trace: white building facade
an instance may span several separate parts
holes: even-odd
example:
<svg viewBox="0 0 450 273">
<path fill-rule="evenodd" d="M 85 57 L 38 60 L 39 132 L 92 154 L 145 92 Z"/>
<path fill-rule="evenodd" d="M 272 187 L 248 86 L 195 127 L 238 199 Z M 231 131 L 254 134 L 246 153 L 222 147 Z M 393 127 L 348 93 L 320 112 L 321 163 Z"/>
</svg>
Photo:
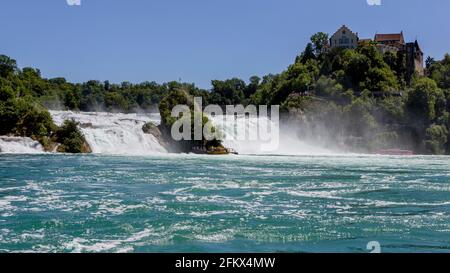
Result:
<svg viewBox="0 0 450 273">
<path fill-rule="evenodd" d="M 357 33 L 353 33 L 349 28 L 344 25 L 330 37 L 330 47 L 333 48 L 338 47 L 345 48 L 349 48 L 353 49 L 357 48 L 358 44 L 359 38 Z"/>
</svg>

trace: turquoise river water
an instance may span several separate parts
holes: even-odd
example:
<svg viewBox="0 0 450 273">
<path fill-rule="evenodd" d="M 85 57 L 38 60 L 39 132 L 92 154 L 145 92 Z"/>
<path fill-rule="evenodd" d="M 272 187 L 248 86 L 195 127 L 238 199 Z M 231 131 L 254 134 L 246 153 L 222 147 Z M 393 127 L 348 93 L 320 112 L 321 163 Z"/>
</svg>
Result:
<svg viewBox="0 0 450 273">
<path fill-rule="evenodd" d="M 165 155 L 145 157 L 89 155 L 77 156 L 49 154 L 29 155 L 0 154 L 0 252 L 322 252 L 369 252 L 366 247 L 371 240 L 379 242 L 382 252 L 450 252 L 450 157 L 431 157 L 426 156 L 402 157 L 351 155 L 339 156 L 227 156 Z"/>
</svg>

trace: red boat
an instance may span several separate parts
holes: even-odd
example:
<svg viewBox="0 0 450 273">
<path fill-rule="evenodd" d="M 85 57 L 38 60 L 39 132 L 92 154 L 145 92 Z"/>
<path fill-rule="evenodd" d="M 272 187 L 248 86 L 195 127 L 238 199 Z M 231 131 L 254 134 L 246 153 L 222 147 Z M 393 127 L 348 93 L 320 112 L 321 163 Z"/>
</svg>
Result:
<svg viewBox="0 0 450 273">
<path fill-rule="evenodd" d="M 385 150 L 381 150 L 377 152 L 377 154 L 384 155 L 395 155 L 406 156 L 410 156 L 414 155 L 414 152 L 409 150 L 393 149 L 389 149 Z"/>
</svg>

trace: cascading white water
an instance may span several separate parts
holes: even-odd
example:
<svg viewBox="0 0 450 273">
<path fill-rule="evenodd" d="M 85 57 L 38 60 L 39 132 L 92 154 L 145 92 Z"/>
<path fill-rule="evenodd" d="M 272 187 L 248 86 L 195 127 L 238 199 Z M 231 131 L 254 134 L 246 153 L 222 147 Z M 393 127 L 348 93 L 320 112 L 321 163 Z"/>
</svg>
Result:
<svg viewBox="0 0 450 273">
<path fill-rule="evenodd" d="M 62 125 L 65 120 L 74 120 L 80 123 L 81 129 L 94 154 L 95 153 L 102 154 L 142 155 L 147 155 L 161 153 L 166 153 L 165 148 L 161 146 L 157 139 L 152 135 L 143 133 L 142 126 L 148 122 L 152 122 L 157 125 L 160 123 L 160 114 L 123 114 L 119 113 L 87 112 L 55 111 L 50 111 L 54 121 L 58 126 Z"/>
<path fill-rule="evenodd" d="M 282 129 L 278 127 L 279 124 L 272 122 L 268 117 L 248 117 L 240 116 L 234 117 L 217 115 L 211 118 L 214 125 L 220 130 L 223 135 L 223 142 L 224 146 L 235 149 L 240 154 L 266 154 L 289 155 L 312 155 L 331 154 L 332 152 L 316 145 L 310 144 L 304 141 L 300 140 L 294 130 L 290 130 L 286 126 Z M 258 128 L 262 128 L 271 137 L 264 136 L 263 138 L 257 133 L 261 130 Z M 280 130 L 278 135 L 277 130 L 272 131 L 268 128 L 274 128 L 276 127 Z M 270 139 L 274 140 L 270 146 L 269 150 L 266 146 L 270 143 Z M 266 123 L 267 127 L 260 127 L 265 125 Z"/>
<path fill-rule="evenodd" d="M 39 142 L 35 141 L 30 138 L 26 137 L 18 137 L 0 136 L 0 153 L 13 153 L 26 154 L 43 153 L 44 151 L 43 147 Z"/>
<path fill-rule="evenodd" d="M 157 125 L 161 123 L 159 113 L 149 114 L 129 114 L 94 112 L 50 111 L 55 123 L 60 126 L 66 120 L 73 119 L 80 123 L 80 128 L 93 152 L 97 154 L 148 155 L 162 153 L 167 153 L 166 149 L 162 146 L 154 136 L 143 132 L 142 127 L 146 122 L 151 122 Z M 330 154 L 330 151 L 300 140 L 294 131 L 285 128 L 280 130 L 276 148 L 270 150 L 264 149 L 264 144 L 268 144 L 267 139 L 263 140 L 258 134 L 259 126 L 264 123 L 270 126 L 278 126 L 266 117 L 246 117 L 242 116 L 236 117 L 215 116 L 211 117 L 213 124 L 224 134 L 223 142 L 226 147 L 235 149 L 239 154 L 272 154 L 299 155 Z M 8 137 L 2 136 L 0 140 L 0 152 L 7 153 L 43 153 L 43 147 L 37 142 L 29 138 Z M 278 134 L 272 134 L 271 137 L 277 137 Z"/>
</svg>

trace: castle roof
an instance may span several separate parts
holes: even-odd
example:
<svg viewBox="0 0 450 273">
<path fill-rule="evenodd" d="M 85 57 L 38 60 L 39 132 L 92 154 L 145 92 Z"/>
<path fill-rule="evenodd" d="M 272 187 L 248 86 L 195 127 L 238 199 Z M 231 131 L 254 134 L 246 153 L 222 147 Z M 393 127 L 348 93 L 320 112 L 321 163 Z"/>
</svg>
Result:
<svg viewBox="0 0 450 273">
<path fill-rule="evenodd" d="M 358 33 L 355 33 L 349 28 L 345 25 L 341 26 L 332 36 L 332 37 L 339 33 L 343 30 L 344 30 L 358 37 Z"/>
<path fill-rule="evenodd" d="M 373 41 L 372 39 L 360 39 L 359 42 L 362 43 L 369 43 Z"/>
<path fill-rule="evenodd" d="M 403 34 L 403 32 L 399 33 L 385 34 L 376 34 L 374 39 L 376 42 L 380 42 L 393 41 L 398 42 L 402 44 L 406 43 L 405 42 Z"/>
</svg>

